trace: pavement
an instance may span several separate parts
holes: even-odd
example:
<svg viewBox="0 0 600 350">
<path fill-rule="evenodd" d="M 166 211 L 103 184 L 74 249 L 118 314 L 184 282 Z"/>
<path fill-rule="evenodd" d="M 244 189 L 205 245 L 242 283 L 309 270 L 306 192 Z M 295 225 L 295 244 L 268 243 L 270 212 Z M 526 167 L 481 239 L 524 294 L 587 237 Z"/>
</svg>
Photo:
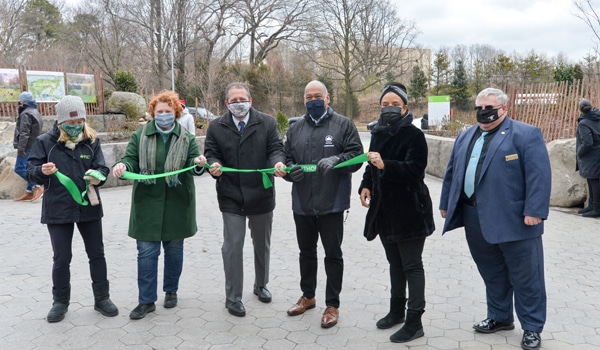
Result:
<svg viewBox="0 0 600 350">
<path fill-rule="evenodd" d="M 285 311 L 300 298 L 298 253 L 291 207 L 291 184 L 276 178 L 277 202 L 273 223 L 270 290 L 274 300 L 267 304 L 258 301 L 252 290 L 254 276 L 251 238 L 248 233 L 244 251 L 245 273 L 243 301 L 248 312 L 245 317 L 231 316 L 224 307 L 224 278 L 220 249 L 222 242 L 222 220 L 217 204 L 214 180 L 206 174 L 196 179 L 198 233 L 185 241 L 184 268 L 180 283 L 178 307 L 171 309 L 162 308 L 163 295 L 160 282 L 157 310 L 141 320 L 130 320 L 128 314 L 137 304 L 136 261 L 136 242 L 127 236 L 131 186 L 102 189 L 104 242 L 112 299 L 121 312 L 115 317 L 104 317 L 95 311 L 87 261 L 81 237 L 75 233 L 71 269 L 72 295 L 68 313 L 63 321 L 51 324 L 44 320 L 52 304 L 51 289 L 52 250 L 46 227 L 40 223 L 41 201 L 25 203 L 0 199 L 0 349 L 248 349 L 420 349 L 491 349 L 498 350 L 519 349 L 522 332 L 517 320 L 515 330 L 486 334 L 474 333 L 472 325 L 486 317 L 484 285 L 470 256 L 462 228 L 441 236 L 443 221 L 438 211 L 433 212 L 437 229 L 427 241 L 423 255 L 426 278 L 426 311 L 423 316 L 425 336 L 404 344 L 391 343 L 388 339 L 401 325 L 385 330 L 376 329 L 375 322 L 388 312 L 389 285 L 388 264 L 379 240 L 368 242 L 362 235 L 366 209 L 361 206 L 356 190 L 362 175 L 363 168 L 353 176 L 352 206 L 347 214 L 343 246 L 345 268 L 338 326 L 328 329 L 320 328 L 320 319 L 324 308 L 325 273 L 322 262 L 323 250 L 319 243 L 320 262 L 316 295 L 317 307 L 300 316 L 290 317 Z M 546 280 L 548 297 L 548 318 L 542 337 L 542 349 L 600 349 L 600 219 L 578 217 L 575 209 L 551 208 L 544 235 Z M 427 176 L 426 180 L 436 209 L 440 199 L 441 179 Z"/>
</svg>

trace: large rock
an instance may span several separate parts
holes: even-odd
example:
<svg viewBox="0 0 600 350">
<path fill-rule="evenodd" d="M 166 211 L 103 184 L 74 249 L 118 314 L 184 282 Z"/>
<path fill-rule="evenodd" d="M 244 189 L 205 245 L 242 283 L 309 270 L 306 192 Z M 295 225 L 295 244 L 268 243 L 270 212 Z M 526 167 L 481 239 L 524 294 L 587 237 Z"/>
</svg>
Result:
<svg viewBox="0 0 600 350">
<path fill-rule="evenodd" d="M 0 163 L 4 159 L 9 156 L 16 156 L 16 151 L 13 147 L 14 132 L 16 123 L 14 122 L 0 122 Z"/>
<path fill-rule="evenodd" d="M 133 119 L 142 118 L 147 110 L 147 104 L 145 99 L 141 96 L 137 94 L 128 92 L 114 91 L 107 102 L 106 111 L 109 113 L 115 113 L 124 114 Z"/>
<path fill-rule="evenodd" d="M 26 190 L 27 184 L 21 177 L 14 172 L 14 168 L 16 160 L 16 157 L 6 157 L 0 164 L 0 199 L 13 199 L 18 197 L 22 195 Z"/>
<path fill-rule="evenodd" d="M 550 202 L 552 206 L 565 207 L 571 207 L 580 205 L 585 202 L 587 195 L 587 184 L 585 179 L 580 176 L 578 172 L 576 172 L 575 139 L 565 139 L 561 140 L 554 140 L 547 144 L 552 170 L 552 190 Z"/>
</svg>

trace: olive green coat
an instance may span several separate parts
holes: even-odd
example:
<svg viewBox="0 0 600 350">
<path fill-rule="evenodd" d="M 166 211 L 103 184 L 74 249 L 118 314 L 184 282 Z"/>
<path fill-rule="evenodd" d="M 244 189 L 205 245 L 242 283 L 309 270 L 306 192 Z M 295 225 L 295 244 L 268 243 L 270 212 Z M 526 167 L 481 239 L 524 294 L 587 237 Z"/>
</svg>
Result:
<svg viewBox="0 0 600 350">
<path fill-rule="evenodd" d="M 157 178 L 155 184 L 147 184 L 142 181 L 135 181 L 133 187 L 128 236 L 143 241 L 166 241 L 182 239 L 193 236 L 197 232 L 195 199 L 194 170 L 178 174 L 180 184 L 174 187 L 168 187 L 165 178 Z M 178 137 L 183 133 L 187 134 L 189 146 L 186 164 L 183 168 L 193 165 L 196 157 L 200 155 L 198 146 L 193 135 L 182 129 L 178 122 L 165 144 L 162 136 L 156 129 L 155 123 L 152 121 L 147 124 L 146 135 L 151 136 L 156 135 L 156 165 L 155 174 L 164 173 L 164 164 L 172 137 Z M 125 155 L 120 161 L 127 166 L 127 172 L 140 173 L 139 154 L 139 143 L 143 127 L 133 133 L 127 146 Z"/>
</svg>

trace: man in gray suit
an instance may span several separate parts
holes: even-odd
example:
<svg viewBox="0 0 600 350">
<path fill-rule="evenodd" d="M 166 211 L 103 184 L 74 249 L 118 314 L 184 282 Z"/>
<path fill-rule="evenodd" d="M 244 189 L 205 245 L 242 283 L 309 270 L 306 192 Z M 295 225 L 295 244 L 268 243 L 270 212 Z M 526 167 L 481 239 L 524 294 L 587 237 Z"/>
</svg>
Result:
<svg viewBox="0 0 600 350">
<path fill-rule="evenodd" d="M 258 172 L 221 172 L 221 166 L 238 169 L 255 169 L 276 168 L 275 175 L 279 177 L 287 175 L 283 148 L 283 143 L 274 118 L 252 108 L 252 100 L 248 86 L 242 83 L 231 83 L 226 89 L 226 105 L 229 111 L 209 124 L 205 141 L 205 155 L 209 164 L 213 167 L 208 171 L 215 179 L 219 205 L 223 219 L 223 241 L 222 252 L 226 284 L 226 307 L 231 315 L 243 317 L 246 312 L 242 301 L 243 285 L 243 250 L 247 218 L 253 242 L 255 273 L 254 293 L 260 301 L 268 303 L 273 298 L 267 287 L 269 278 L 270 243 L 275 195 L 274 187 L 267 188 L 263 185 L 262 174 Z M 275 179 L 269 175 L 271 182 Z"/>
</svg>

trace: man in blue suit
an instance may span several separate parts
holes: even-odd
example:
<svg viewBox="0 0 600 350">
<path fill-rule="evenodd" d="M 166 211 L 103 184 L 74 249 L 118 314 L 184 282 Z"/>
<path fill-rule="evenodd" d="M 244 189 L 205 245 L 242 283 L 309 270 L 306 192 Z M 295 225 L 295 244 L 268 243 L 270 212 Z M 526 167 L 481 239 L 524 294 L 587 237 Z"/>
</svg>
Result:
<svg viewBox="0 0 600 350">
<path fill-rule="evenodd" d="M 440 203 L 441 216 L 445 219 L 443 233 L 464 226 L 469 249 L 486 286 L 487 318 L 472 327 L 478 332 L 485 333 L 514 329 L 513 305 L 524 332 L 521 344 L 523 349 L 537 349 L 542 345 L 540 336 L 546 319 L 546 298 L 542 244 L 543 222 L 548 216 L 551 187 L 551 171 L 549 159 L 543 136 L 538 128 L 507 118 L 508 96 L 500 89 L 488 88 L 480 92 L 476 99 L 477 124 L 462 133 L 456 139 L 444 178 Z"/>
</svg>

